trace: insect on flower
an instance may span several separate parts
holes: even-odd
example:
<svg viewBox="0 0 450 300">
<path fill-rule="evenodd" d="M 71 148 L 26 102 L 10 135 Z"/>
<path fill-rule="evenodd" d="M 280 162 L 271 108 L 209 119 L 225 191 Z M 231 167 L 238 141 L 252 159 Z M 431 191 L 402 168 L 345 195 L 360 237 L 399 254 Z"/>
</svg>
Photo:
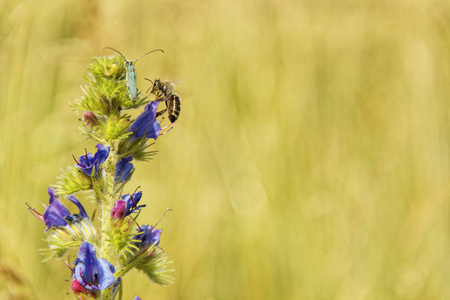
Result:
<svg viewBox="0 0 450 300">
<path fill-rule="evenodd" d="M 157 112 L 156 116 L 158 117 L 167 111 L 168 117 L 171 123 L 174 123 L 178 118 L 180 114 L 181 108 L 181 98 L 177 94 L 173 93 L 175 88 L 174 83 L 167 81 L 162 81 L 159 79 L 155 79 L 154 83 L 150 79 L 146 78 L 145 79 L 153 83 L 149 89 L 151 94 L 154 94 L 159 102 L 165 101 L 166 107 L 164 110 Z"/>
<path fill-rule="evenodd" d="M 70 271 L 71 276 L 68 282 L 73 292 L 73 299 L 81 300 L 106 299 L 110 300 L 122 297 L 122 278 L 133 269 L 141 270 L 152 282 L 162 285 L 173 284 L 173 279 L 166 267 L 171 263 L 160 246 L 162 231 L 158 225 L 161 220 L 151 225 L 143 225 L 138 218 L 148 204 L 144 204 L 143 193 L 138 187 L 132 192 L 122 195 L 135 170 L 135 161 L 148 159 L 158 151 L 147 150 L 158 137 L 168 132 L 171 125 L 160 125 L 164 117 L 157 118 L 158 106 L 163 102 L 169 103 L 174 88 L 170 85 L 165 88 L 157 86 L 167 97 L 161 95 L 161 99 L 156 99 L 145 90 L 137 90 L 135 63 L 153 51 L 163 51 L 159 49 L 148 52 L 134 60 L 128 60 L 117 50 L 107 47 L 117 53 L 109 53 L 108 57 L 97 57 L 88 66 L 83 76 L 90 84 L 82 87 L 83 94 L 72 103 L 82 125 L 82 132 L 97 142 L 94 151 L 88 152 L 88 148 L 84 148 L 83 153 L 72 155 L 75 162 L 63 171 L 57 182 L 47 189 L 48 203 L 41 203 L 44 208 L 36 209 L 25 202 L 26 207 L 33 216 L 42 222 L 46 247 L 39 250 L 45 257 L 43 261 L 58 260 L 64 262 Z M 95 211 L 90 215 L 84 205 L 91 199 L 95 199 Z M 142 110 L 133 116 L 124 111 L 134 108 Z M 95 217 L 100 209 L 102 218 Z M 133 300 L 141 300 L 138 296 Z"/>
<path fill-rule="evenodd" d="M 156 140 L 159 136 L 167 133 L 171 128 L 166 131 L 162 133 L 160 132 L 171 125 L 164 126 L 166 127 L 161 127 L 160 122 L 156 119 L 159 102 L 158 100 L 154 100 L 145 106 L 144 112 L 141 113 L 133 122 L 130 127 L 129 131 L 133 133 L 130 140 L 137 138 L 152 138 Z"/>
<path fill-rule="evenodd" d="M 122 53 L 115 49 L 110 47 L 106 47 L 103 49 L 109 49 L 114 51 L 121 55 L 125 61 L 126 76 L 127 84 L 129 95 L 131 99 L 132 100 L 136 99 L 138 93 L 137 82 L 137 78 L 136 69 L 134 65 L 138 60 L 147 55 L 153 52 L 158 51 L 165 52 L 161 49 L 156 49 L 146 53 L 142 55 L 138 58 L 132 61 L 128 61 Z"/>
</svg>

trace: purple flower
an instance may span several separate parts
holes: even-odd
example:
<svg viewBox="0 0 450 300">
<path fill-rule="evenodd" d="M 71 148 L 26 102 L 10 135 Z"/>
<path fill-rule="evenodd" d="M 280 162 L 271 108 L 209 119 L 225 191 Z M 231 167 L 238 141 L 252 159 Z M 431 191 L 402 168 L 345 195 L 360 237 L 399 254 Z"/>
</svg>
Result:
<svg viewBox="0 0 450 300">
<path fill-rule="evenodd" d="M 66 219 L 71 217 L 69 210 L 58 200 L 58 196 L 56 195 L 54 190 L 48 187 L 49 200 L 49 204 L 46 208 L 43 215 L 43 219 L 48 231 L 52 227 L 57 227 L 64 226 L 68 225 Z M 85 213 L 84 207 L 83 210 Z M 80 212 L 81 214 L 81 209 Z"/>
<path fill-rule="evenodd" d="M 141 300 L 141 298 L 137 296 L 132 300 Z"/>
<path fill-rule="evenodd" d="M 161 126 L 156 118 L 157 108 L 159 104 L 159 101 L 155 100 L 146 105 L 144 110 L 134 121 L 131 125 L 129 132 L 133 132 L 132 139 L 145 137 L 146 138 L 151 138 L 156 139 L 159 135 L 161 130 Z"/>
<path fill-rule="evenodd" d="M 79 284 L 80 284 L 88 290 L 104 290 L 113 284 L 115 280 L 114 276 L 115 270 L 111 263 L 110 263 L 103 258 L 97 259 L 94 246 L 88 242 L 83 242 L 79 248 L 78 257 L 74 262 L 74 268 L 72 278 L 77 280 Z"/>
<path fill-rule="evenodd" d="M 133 237 L 134 240 L 140 241 L 136 243 L 136 246 L 142 249 L 146 248 L 154 244 L 157 245 L 160 243 L 160 237 L 162 230 L 154 228 L 153 226 L 147 225 L 143 225 L 138 229 L 138 233 L 141 233 Z"/>
<path fill-rule="evenodd" d="M 116 165 L 115 172 L 115 181 L 122 182 L 123 182 L 129 178 L 130 174 L 133 169 L 133 164 L 129 163 L 133 160 L 132 156 L 127 156 L 129 157 L 121 158 L 119 159 Z"/>
<path fill-rule="evenodd" d="M 111 215 L 114 219 L 114 220 L 118 219 L 122 219 L 132 213 L 138 213 L 136 212 L 147 205 L 143 204 L 145 205 L 136 206 L 140 200 L 142 196 L 142 191 L 139 191 L 139 192 L 131 194 L 127 194 L 120 197 L 122 198 L 118 200 L 114 203 L 114 207 L 111 211 Z"/>
<path fill-rule="evenodd" d="M 52 227 L 63 227 L 68 225 L 68 222 L 72 223 L 81 222 L 83 219 L 88 221 L 90 224 L 90 220 L 85 210 L 81 204 L 73 195 L 69 196 L 69 200 L 77 206 L 79 210 L 79 214 L 70 214 L 69 210 L 59 201 L 57 196 L 54 190 L 48 187 L 49 200 L 49 204 L 46 208 L 43 215 L 39 213 L 35 210 L 29 207 L 30 212 L 37 218 L 43 222 L 47 226 L 46 231 L 47 231 Z"/>
<path fill-rule="evenodd" d="M 86 175 L 91 176 L 93 168 L 96 167 L 95 171 L 96 173 L 100 166 L 108 157 L 110 151 L 110 147 L 105 147 L 101 144 L 97 144 L 96 147 L 97 147 L 97 151 L 94 156 L 92 153 L 87 153 L 86 155 L 80 156 L 80 157 L 76 164 L 76 167 L 80 168 Z"/>
<path fill-rule="evenodd" d="M 128 194 L 121 196 L 122 200 L 126 202 L 125 215 L 125 217 L 131 214 L 132 213 L 138 213 L 136 212 L 147 205 L 143 205 L 137 206 L 142 196 L 142 191 L 140 191 L 136 193 L 131 194 L 133 195 Z"/>
</svg>

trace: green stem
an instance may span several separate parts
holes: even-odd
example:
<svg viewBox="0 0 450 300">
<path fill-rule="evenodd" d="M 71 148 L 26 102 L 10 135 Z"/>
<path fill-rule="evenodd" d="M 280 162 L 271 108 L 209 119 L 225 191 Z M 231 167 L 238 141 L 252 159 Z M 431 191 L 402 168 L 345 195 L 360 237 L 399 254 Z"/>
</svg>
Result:
<svg viewBox="0 0 450 300">
<path fill-rule="evenodd" d="M 110 153 L 106 161 L 106 167 L 104 179 L 104 191 L 103 189 L 104 198 L 102 202 L 102 213 L 101 244 L 101 257 L 111 262 L 111 249 L 108 245 L 107 240 L 109 238 L 108 233 L 110 233 L 112 229 L 112 223 L 110 215 L 114 204 L 115 176 L 115 170 L 117 162 L 117 158 L 115 150 L 114 145 L 110 145 Z M 102 291 L 101 292 L 100 300 L 111 300 L 112 292 L 112 286 Z"/>
</svg>

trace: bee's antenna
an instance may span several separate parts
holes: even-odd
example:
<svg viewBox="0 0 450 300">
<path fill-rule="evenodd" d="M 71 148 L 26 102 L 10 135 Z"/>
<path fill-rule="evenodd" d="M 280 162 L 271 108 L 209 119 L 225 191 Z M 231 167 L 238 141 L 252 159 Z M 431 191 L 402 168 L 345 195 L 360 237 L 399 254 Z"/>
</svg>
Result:
<svg viewBox="0 0 450 300">
<path fill-rule="evenodd" d="M 151 82 L 152 84 L 146 92 L 147 94 L 149 90 L 152 89 L 153 92 L 154 82 L 153 81 L 147 78 L 143 78 L 146 80 Z"/>
</svg>

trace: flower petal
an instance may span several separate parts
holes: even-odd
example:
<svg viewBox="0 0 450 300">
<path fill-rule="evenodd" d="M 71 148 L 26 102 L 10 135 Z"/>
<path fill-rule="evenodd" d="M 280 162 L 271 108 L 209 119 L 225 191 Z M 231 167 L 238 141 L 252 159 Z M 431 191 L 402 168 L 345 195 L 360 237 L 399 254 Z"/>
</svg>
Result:
<svg viewBox="0 0 450 300">
<path fill-rule="evenodd" d="M 97 144 L 96 147 L 97 147 L 97 151 L 95 155 L 94 154 L 94 159 L 97 166 L 99 166 L 106 160 L 109 155 L 110 151 L 110 147 L 104 147 L 103 144 Z"/>
<path fill-rule="evenodd" d="M 142 249 L 147 247 L 153 244 L 158 245 L 160 242 L 160 236 L 163 230 L 157 229 L 149 225 L 142 225 L 138 231 L 138 232 L 142 232 L 132 238 L 136 240 L 140 240 L 140 242 L 136 244 L 138 245 L 137 246 Z"/>
<path fill-rule="evenodd" d="M 123 182 L 128 179 L 132 170 L 133 170 L 133 164 L 129 163 L 133 160 L 132 156 L 127 156 L 129 157 L 121 158 L 119 159 L 116 165 L 115 174 L 115 180 L 119 182 Z"/>
<path fill-rule="evenodd" d="M 123 219 L 125 216 L 126 202 L 122 200 L 117 200 L 114 204 L 114 205 L 111 211 L 111 217 L 115 220 L 119 219 Z"/>
<path fill-rule="evenodd" d="M 48 188 L 49 200 L 49 205 L 44 212 L 43 216 L 45 225 L 46 225 L 48 231 L 52 227 L 66 226 L 68 224 L 65 218 L 71 215 L 69 211 L 57 198 L 53 189 Z"/>
<path fill-rule="evenodd" d="M 142 191 L 139 191 L 139 192 L 132 194 L 133 195 L 127 194 L 122 196 L 122 200 L 126 201 L 125 217 L 126 216 L 127 216 L 131 214 L 131 213 L 135 213 L 142 208 L 147 206 L 145 204 L 143 205 L 137 206 L 142 196 Z"/>
<path fill-rule="evenodd" d="M 84 219 L 87 219 L 90 223 L 90 219 L 81 203 L 79 201 L 75 196 L 71 195 L 68 198 L 69 200 L 77 206 L 80 212 L 80 216 Z"/>
<path fill-rule="evenodd" d="M 110 263 L 103 258 L 101 258 L 97 261 L 97 265 L 99 284 L 99 289 L 102 290 L 107 288 L 113 284 L 115 280 L 115 278 L 113 274 L 115 270 L 111 263 Z"/>
<path fill-rule="evenodd" d="M 161 130 L 161 127 L 156 117 L 157 108 L 159 104 L 159 101 L 155 100 L 146 105 L 144 110 L 133 122 L 130 127 L 130 132 L 134 132 L 133 134 L 133 138 L 143 138 L 141 137 L 157 139 Z"/>
<path fill-rule="evenodd" d="M 89 285 L 96 285 L 97 279 L 93 278 L 92 274 L 96 272 L 96 264 L 97 258 L 95 253 L 95 249 L 93 245 L 87 242 L 83 242 L 80 247 L 78 254 L 79 262 L 75 268 L 77 271 L 77 268 L 81 271 L 76 274 L 80 276 L 80 280 L 77 275 L 77 279 L 80 283 L 85 283 L 87 288 L 89 288 Z"/>
<path fill-rule="evenodd" d="M 73 277 L 82 285 L 87 289 L 92 290 L 102 290 L 108 287 L 114 283 L 115 279 L 113 274 L 115 271 L 114 267 L 107 261 L 103 258 L 97 259 L 94 246 L 87 242 L 83 242 L 79 248 L 78 257 L 74 262 L 75 267 Z"/>
</svg>

